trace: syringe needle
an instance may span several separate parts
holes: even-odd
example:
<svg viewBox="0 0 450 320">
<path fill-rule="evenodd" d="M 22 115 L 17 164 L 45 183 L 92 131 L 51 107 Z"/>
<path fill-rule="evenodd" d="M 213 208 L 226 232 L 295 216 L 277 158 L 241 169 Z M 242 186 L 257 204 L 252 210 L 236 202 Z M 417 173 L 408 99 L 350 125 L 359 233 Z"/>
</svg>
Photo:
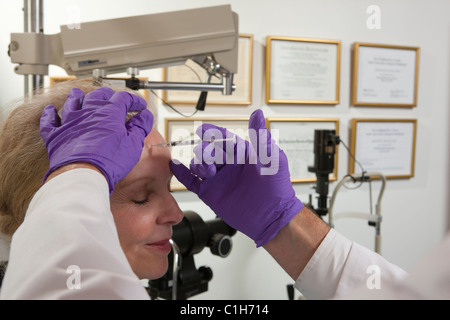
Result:
<svg viewBox="0 0 450 320">
<path fill-rule="evenodd" d="M 151 146 L 168 147 L 183 146 L 190 145 L 194 145 L 199 144 L 203 142 L 209 142 L 207 143 L 215 142 L 232 141 L 230 140 L 236 141 L 235 137 L 231 138 L 223 139 L 203 140 L 198 139 L 186 140 L 174 141 L 157 144 Z"/>
</svg>

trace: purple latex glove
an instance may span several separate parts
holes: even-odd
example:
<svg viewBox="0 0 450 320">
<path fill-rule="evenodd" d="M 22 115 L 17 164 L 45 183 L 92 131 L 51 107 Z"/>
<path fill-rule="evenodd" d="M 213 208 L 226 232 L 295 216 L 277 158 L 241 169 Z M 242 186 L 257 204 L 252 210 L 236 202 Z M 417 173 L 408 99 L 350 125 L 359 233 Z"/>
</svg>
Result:
<svg viewBox="0 0 450 320">
<path fill-rule="evenodd" d="M 201 200 L 229 225 L 253 239 L 258 247 L 263 245 L 270 241 L 304 206 L 296 196 L 291 183 L 287 157 L 271 138 L 270 131 L 266 129 L 264 116 L 261 110 L 257 110 L 250 116 L 249 127 L 250 143 L 236 136 L 236 145 L 231 141 L 208 143 L 204 143 L 194 149 L 195 157 L 191 163 L 190 170 L 183 165 L 171 162 L 170 166 L 175 177 L 191 191 L 197 194 Z M 203 124 L 197 132 L 203 140 L 209 140 L 213 136 L 217 139 L 235 136 L 225 129 L 208 124 Z M 222 136 L 218 136 L 218 131 Z"/>
<path fill-rule="evenodd" d="M 49 158 L 49 169 L 44 178 L 43 182 L 51 172 L 60 167 L 70 163 L 81 162 L 89 163 L 97 167 L 106 176 L 111 194 L 114 189 L 114 185 L 128 174 L 139 160 L 142 150 L 145 138 L 152 129 L 153 121 L 153 115 L 146 107 L 146 101 L 138 96 L 125 92 L 115 92 L 111 88 L 103 87 L 85 94 L 78 87 L 71 90 L 63 107 L 60 121 L 54 105 L 48 105 L 44 110 L 40 120 L 40 134 L 45 143 Z M 133 117 L 126 124 L 126 117 L 128 111 L 141 111 Z"/>
</svg>

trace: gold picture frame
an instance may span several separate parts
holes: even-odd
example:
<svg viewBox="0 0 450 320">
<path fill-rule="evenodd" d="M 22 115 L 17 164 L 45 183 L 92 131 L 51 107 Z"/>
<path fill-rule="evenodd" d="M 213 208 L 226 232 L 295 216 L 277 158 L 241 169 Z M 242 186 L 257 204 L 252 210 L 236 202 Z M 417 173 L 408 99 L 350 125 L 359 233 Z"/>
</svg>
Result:
<svg viewBox="0 0 450 320">
<path fill-rule="evenodd" d="M 248 118 L 234 118 L 204 117 L 199 118 L 165 118 L 165 129 L 164 136 L 167 141 L 177 141 L 195 139 L 199 139 L 196 133 L 198 126 L 204 123 L 208 123 L 223 127 L 241 137 L 248 140 Z M 189 168 L 190 162 L 194 155 L 193 153 L 194 145 L 188 145 L 186 146 L 180 146 L 171 148 L 172 158 L 177 160 Z M 176 191 L 187 190 L 174 176 L 170 183 L 170 191 Z"/>
<path fill-rule="evenodd" d="M 266 118 L 266 126 L 270 129 L 272 136 L 286 155 L 288 160 L 292 183 L 315 182 L 317 181 L 315 174 L 308 171 L 308 167 L 314 165 L 314 129 L 336 130 L 336 135 L 339 135 L 339 119 L 335 118 Z M 336 149 L 334 171 L 328 180 L 333 181 L 337 180 L 338 174 L 338 146 Z"/>
<path fill-rule="evenodd" d="M 370 172 L 379 172 L 389 179 L 393 179 L 410 178 L 414 177 L 417 124 L 417 119 L 352 119 L 351 126 L 351 152 L 354 157 L 350 157 L 349 168 L 350 175 L 355 172 L 355 159 L 361 164 L 365 171 Z"/>
<path fill-rule="evenodd" d="M 362 43 L 354 43 L 353 48 L 353 52 L 351 96 L 352 105 L 357 106 L 400 107 L 417 107 L 417 102 L 419 68 L 420 48 L 416 47 L 393 45 Z"/>
<path fill-rule="evenodd" d="M 302 104 L 325 105 L 335 105 L 339 104 L 340 98 L 340 71 L 341 49 L 341 41 L 335 40 L 315 39 L 286 37 L 268 36 L 266 40 L 267 44 L 266 49 L 266 103 L 271 104 Z"/>
<path fill-rule="evenodd" d="M 78 78 L 75 76 L 50 76 L 49 79 L 49 83 L 50 87 L 58 83 L 71 80 L 75 80 Z"/>
<path fill-rule="evenodd" d="M 239 34 L 238 72 L 234 76 L 234 82 L 236 89 L 232 94 L 228 96 L 218 92 L 208 92 L 207 105 L 219 105 L 248 106 L 252 104 L 252 85 L 253 63 L 253 34 Z M 190 59 L 183 65 L 163 68 L 163 81 L 186 82 L 205 82 L 207 79 L 207 71 Z M 163 99 L 170 104 L 181 105 L 194 105 L 197 103 L 200 93 L 195 91 L 165 90 L 163 93 Z M 212 77 L 212 83 L 219 83 L 219 79 Z"/>
</svg>

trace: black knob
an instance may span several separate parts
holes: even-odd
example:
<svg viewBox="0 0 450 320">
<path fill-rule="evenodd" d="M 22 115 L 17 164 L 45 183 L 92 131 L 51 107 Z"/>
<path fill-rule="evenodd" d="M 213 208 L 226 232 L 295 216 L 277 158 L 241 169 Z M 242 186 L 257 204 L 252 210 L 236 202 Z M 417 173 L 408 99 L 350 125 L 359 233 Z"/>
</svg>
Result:
<svg viewBox="0 0 450 320">
<path fill-rule="evenodd" d="M 198 269 L 198 272 L 202 274 L 202 279 L 209 281 L 213 278 L 213 274 L 212 269 L 206 266 L 203 266 Z"/>
<path fill-rule="evenodd" d="M 232 240 L 230 236 L 221 234 L 214 234 L 211 238 L 209 244 L 210 249 L 212 254 L 219 256 L 224 258 L 228 256 L 231 251 L 232 245 Z"/>
</svg>

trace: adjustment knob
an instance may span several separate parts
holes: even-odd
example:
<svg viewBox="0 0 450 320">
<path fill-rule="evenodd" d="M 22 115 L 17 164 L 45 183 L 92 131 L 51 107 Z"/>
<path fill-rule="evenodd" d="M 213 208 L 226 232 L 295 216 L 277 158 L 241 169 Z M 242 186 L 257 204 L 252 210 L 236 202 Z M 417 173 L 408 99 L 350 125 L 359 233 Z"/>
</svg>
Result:
<svg viewBox="0 0 450 320">
<path fill-rule="evenodd" d="M 232 245 L 232 240 L 230 236 L 221 234 L 215 234 L 211 237 L 209 245 L 212 254 L 219 256 L 224 258 L 228 256 L 231 251 Z"/>
<path fill-rule="evenodd" d="M 203 266 L 199 268 L 198 271 L 202 276 L 202 279 L 209 281 L 213 278 L 213 274 L 212 269 L 206 266 Z"/>
</svg>

